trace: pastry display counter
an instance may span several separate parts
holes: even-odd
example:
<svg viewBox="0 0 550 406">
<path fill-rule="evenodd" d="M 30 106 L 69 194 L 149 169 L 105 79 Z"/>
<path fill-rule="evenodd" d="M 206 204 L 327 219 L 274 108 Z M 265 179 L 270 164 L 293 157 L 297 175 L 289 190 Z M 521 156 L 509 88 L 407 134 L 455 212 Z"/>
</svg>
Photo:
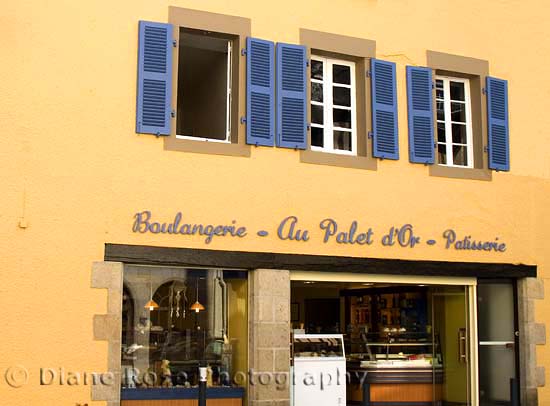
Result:
<svg viewBox="0 0 550 406">
<path fill-rule="evenodd" d="M 348 386 L 348 405 L 375 406 L 393 406 L 408 405 L 412 403 L 416 406 L 431 406 L 442 399 L 441 395 L 443 379 L 443 371 L 442 367 L 422 366 L 418 363 L 407 361 L 398 361 L 394 362 L 381 361 L 378 365 L 374 362 L 367 364 L 356 362 L 349 362 L 347 367 L 351 377 L 351 382 Z"/>
<path fill-rule="evenodd" d="M 442 358 L 439 352 L 438 339 L 432 340 L 432 336 L 425 333 L 397 332 L 362 333 L 359 341 L 350 341 L 349 345 L 358 348 L 363 348 L 363 352 L 351 354 L 348 360 L 347 369 L 351 376 L 351 381 L 348 387 L 348 404 L 353 404 L 365 406 L 373 405 L 380 406 L 399 406 L 403 405 L 428 406 L 441 399 L 442 367 Z"/>
</svg>

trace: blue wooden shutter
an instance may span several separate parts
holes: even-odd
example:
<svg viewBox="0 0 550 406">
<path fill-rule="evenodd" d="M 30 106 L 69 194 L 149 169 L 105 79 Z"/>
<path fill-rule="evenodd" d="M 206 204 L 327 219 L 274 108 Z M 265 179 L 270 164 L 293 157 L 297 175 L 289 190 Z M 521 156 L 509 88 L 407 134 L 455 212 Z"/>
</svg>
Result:
<svg viewBox="0 0 550 406">
<path fill-rule="evenodd" d="M 274 43 L 272 42 L 253 38 L 247 38 L 247 123 L 246 140 L 247 144 L 270 146 L 274 146 L 274 116 L 275 112 L 274 97 Z"/>
<path fill-rule="evenodd" d="M 407 80 L 408 112 L 409 150 L 409 160 L 414 163 L 433 164 L 435 160 L 434 145 L 434 122 L 432 92 L 432 70 L 429 68 L 407 66 L 406 70 Z"/>
<path fill-rule="evenodd" d="M 168 24 L 139 21 L 138 77 L 136 127 L 136 133 L 148 133 L 158 135 L 170 135 L 171 125 L 172 71 L 172 54 L 173 50 L 172 25 Z"/>
<path fill-rule="evenodd" d="M 486 82 L 488 109 L 488 141 L 489 163 L 489 168 L 504 171 L 509 171 L 510 167 L 509 156 L 509 132 L 508 109 L 508 92 L 507 81 L 491 77 L 487 77 Z"/>
<path fill-rule="evenodd" d="M 306 149 L 306 48 L 303 46 L 278 43 L 276 51 L 277 57 L 277 146 L 289 148 Z"/>
<path fill-rule="evenodd" d="M 375 59 L 371 59 L 371 66 L 372 107 L 373 119 L 373 156 L 386 159 L 399 159 L 398 140 L 398 126 L 397 107 L 396 84 L 396 70 L 395 63 Z"/>
</svg>

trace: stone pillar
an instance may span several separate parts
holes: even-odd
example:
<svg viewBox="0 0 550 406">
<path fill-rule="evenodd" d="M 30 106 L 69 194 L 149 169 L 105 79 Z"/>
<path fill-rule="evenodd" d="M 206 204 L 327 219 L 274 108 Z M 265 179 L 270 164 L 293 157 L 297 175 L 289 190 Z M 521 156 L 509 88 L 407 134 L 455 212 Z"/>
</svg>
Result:
<svg viewBox="0 0 550 406">
<path fill-rule="evenodd" d="M 518 318 L 520 337 L 520 346 L 519 350 L 520 366 L 519 365 L 521 386 L 520 390 L 521 398 L 521 404 L 527 406 L 538 406 L 538 397 L 537 388 L 545 385 L 545 370 L 544 366 L 537 366 L 536 359 L 536 346 L 546 344 L 546 335 L 545 324 L 535 322 L 535 301 L 544 299 L 544 287 L 542 279 L 532 278 L 518 279 Z"/>
<path fill-rule="evenodd" d="M 107 289 L 107 312 L 104 314 L 96 314 L 93 318 L 93 331 L 95 340 L 102 340 L 108 342 L 108 370 L 112 375 L 114 379 L 110 385 L 91 385 L 91 399 L 94 401 L 106 401 L 107 406 L 116 406 L 120 404 L 120 392 L 121 370 L 120 364 L 121 356 L 121 311 L 123 280 L 123 264 L 118 262 L 94 262 L 92 268 L 92 273 L 91 288 Z"/>
<path fill-rule="evenodd" d="M 249 280 L 249 359 L 250 377 L 248 397 L 250 406 L 288 406 L 290 402 L 290 272 L 285 270 L 258 269 L 250 273 Z"/>
</svg>

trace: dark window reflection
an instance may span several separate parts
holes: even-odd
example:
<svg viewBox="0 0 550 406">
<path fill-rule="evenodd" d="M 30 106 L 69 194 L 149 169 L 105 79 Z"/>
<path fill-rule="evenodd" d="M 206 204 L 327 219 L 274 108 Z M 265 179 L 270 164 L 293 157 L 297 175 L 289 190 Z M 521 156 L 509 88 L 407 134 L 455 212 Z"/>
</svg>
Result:
<svg viewBox="0 0 550 406">
<path fill-rule="evenodd" d="M 346 84 L 348 85 L 351 84 L 351 76 L 350 67 L 348 66 L 334 64 L 333 67 L 333 83 Z"/>
<path fill-rule="evenodd" d="M 311 145 L 314 146 L 319 147 L 323 147 L 324 145 L 324 140 L 323 135 L 324 137 L 324 132 L 323 128 L 315 127 L 311 127 Z"/>
<path fill-rule="evenodd" d="M 319 61 L 313 60 L 311 62 L 311 78 L 321 80 L 323 79 L 323 63 Z"/>
</svg>

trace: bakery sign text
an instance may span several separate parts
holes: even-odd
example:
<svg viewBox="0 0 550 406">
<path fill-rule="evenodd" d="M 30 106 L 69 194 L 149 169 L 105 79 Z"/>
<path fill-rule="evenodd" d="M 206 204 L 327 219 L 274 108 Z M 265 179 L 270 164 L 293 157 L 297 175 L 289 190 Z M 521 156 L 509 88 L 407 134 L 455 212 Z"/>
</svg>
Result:
<svg viewBox="0 0 550 406">
<path fill-rule="evenodd" d="M 413 225 L 405 224 L 398 226 L 392 226 L 382 232 L 378 233 L 371 227 L 361 227 L 358 221 L 352 221 L 348 224 L 343 225 L 331 218 L 326 218 L 319 221 L 318 225 L 313 232 L 308 228 L 302 226 L 296 216 L 288 216 L 275 223 L 273 229 L 262 229 L 251 232 L 246 226 L 238 224 L 236 219 L 224 224 L 193 223 L 185 220 L 179 211 L 169 222 L 156 220 L 150 211 L 142 211 L 135 214 L 132 231 L 136 233 L 169 234 L 187 236 L 198 236 L 203 238 L 204 243 L 209 244 L 215 239 L 226 238 L 244 238 L 254 235 L 264 238 L 274 234 L 278 239 L 291 242 L 305 243 L 317 237 L 324 243 L 330 243 L 356 245 L 365 245 L 380 244 L 388 247 L 392 246 L 413 248 L 422 244 L 432 245 L 442 244 L 445 249 L 502 252 L 506 251 L 506 244 L 497 238 L 483 240 L 474 238 L 470 235 L 460 235 L 452 228 L 445 228 L 437 238 L 424 238 L 415 233 Z"/>
</svg>

